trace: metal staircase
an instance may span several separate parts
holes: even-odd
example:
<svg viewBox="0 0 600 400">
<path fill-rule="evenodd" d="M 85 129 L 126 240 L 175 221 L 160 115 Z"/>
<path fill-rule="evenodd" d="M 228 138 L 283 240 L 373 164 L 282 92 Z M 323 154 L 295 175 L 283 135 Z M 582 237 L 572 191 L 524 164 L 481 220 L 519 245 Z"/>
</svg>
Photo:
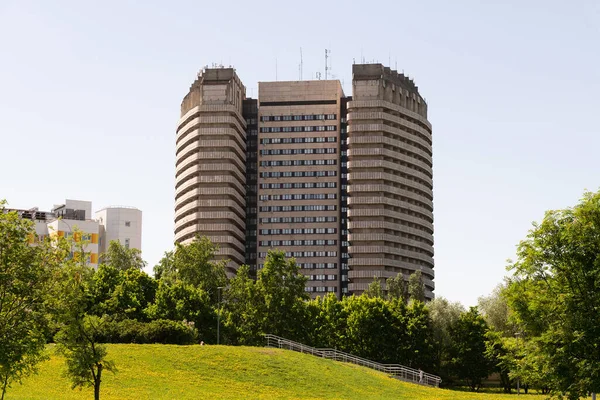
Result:
<svg viewBox="0 0 600 400">
<path fill-rule="evenodd" d="M 315 348 L 274 335 L 266 334 L 265 337 L 267 342 L 266 347 L 280 348 L 299 352 L 337 361 L 351 363 L 383 372 L 397 379 L 409 382 L 435 387 L 438 387 L 442 379 L 438 376 L 426 373 L 422 371 L 396 364 L 382 364 L 334 349 L 326 348 Z"/>
</svg>

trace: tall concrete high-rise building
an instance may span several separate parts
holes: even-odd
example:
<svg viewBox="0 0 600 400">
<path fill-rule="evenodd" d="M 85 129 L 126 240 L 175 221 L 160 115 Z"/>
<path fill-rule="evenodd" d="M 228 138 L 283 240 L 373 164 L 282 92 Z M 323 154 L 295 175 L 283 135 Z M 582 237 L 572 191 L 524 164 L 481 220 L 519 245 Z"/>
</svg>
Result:
<svg viewBox="0 0 600 400">
<path fill-rule="evenodd" d="M 279 82 L 259 82 L 258 215 L 258 267 L 262 265 L 269 249 L 284 249 L 287 256 L 294 257 L 308 279 L 306 290 L 315 294 L 328 292 L 341 293 L 340 210 L 341 189 L 340 180 L 340 118 L 341 102 L 344 96 L 340 81 L 318 81 Z"/>
<path fill-rule="evenodd" d="M 207 236 L 221 247 L 219 257 L 231 260 L 229 273 L 245 261 L 253 270 L 262 268 L 268 249 L 281 249 L 294 258 L 308 279 L 306 289 L 313 297 L 331 292 L 339 296 L 363 292 L 376 276 L 383 279 L 401 274 L 406 278 L 415 271 L 422 271 L 427 297 L 433 299 L 433 219 L 431 126 L 427 120 L 427 105 L 412 80 L 379 64 L 353 65 L 353 97 L 346 97 L 338 80 L 259 82 L 259 99 L 245 99 L 243 85 L 232 68 L 204 69 L 183 101 L 177 141 L 175 240 L 185 244 L 197 234 Z"/>
<path fill-rule="evenodd" d="M 188 243 L 198 234 L 205 235 L 214 243 L 219 244 L 218 258 L 230 260 L 227 271 L 234 274 L 236 267 L 246 262 L 245 254 L 246 228 L 245 219 L 246 205 L 246 122 L 242 115 L 243 100 L 245 99 L 245 88 L 233 68 L 204 69 L 192 85 L 181 106 L 181 115 L 176 134 L 175 236 L 175 242 Z"/>
<path fill-rule="evenodd" d="M 353 65 L 353 98 L 348 104 L 348 199 L 350 271 L 350 292 L 363 292 L 375 276 L 386 279 L 400 273 L 406 276 L 419 269 L 423 274 L 427 298 L 433 298 L 433 180 L 432 171 L 432 130 L 427 118 L 427 106 L 413 81 L 403 75 L 377 64 Z"/>
</svg>

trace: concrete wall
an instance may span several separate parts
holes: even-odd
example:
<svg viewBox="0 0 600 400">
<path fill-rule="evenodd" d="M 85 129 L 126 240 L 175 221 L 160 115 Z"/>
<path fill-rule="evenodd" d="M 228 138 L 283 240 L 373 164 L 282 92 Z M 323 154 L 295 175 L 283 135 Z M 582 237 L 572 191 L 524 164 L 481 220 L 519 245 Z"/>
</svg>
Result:
<svg viewBox="0 0 600 400">
<path fill-rule="evenodd" d="M 98 222 L 100 226 L 100 253 L 105 252 L 111 241 L 118 241 L 123 245 L 127 247 L 142 250 L 142 212 L 138 209 L 127 207 L 109 207 L 95 212 L 95 218 Z"/>
</svg>

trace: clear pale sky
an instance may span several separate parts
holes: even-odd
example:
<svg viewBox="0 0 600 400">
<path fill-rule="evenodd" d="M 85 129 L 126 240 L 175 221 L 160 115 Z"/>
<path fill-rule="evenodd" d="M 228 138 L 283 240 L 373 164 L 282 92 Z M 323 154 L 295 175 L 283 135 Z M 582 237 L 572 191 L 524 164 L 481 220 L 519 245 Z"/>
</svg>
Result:
<svg viewBox="0 0 600 400">
<path fill-rule="evenodd" d="M 181 100 L 201 67 L 214 62 L 235 66 L 250 95 L 257 95 L 257 81 L 298 80 L 299 53 L 303 48 L 305 80 L 324 70 L 324 48 L 331 49 L 332 73 L 343 82 L 347 94 L 351 94 L 351 63 L 362 59 L 390 63 L 414 78 L 429 106 L 429 118 L 434 128 L 434 174 L 436 295 L 473 306 L 479 296 L 488 294 L 506 275 L 506 259 L 514 257 L 516 246 L 526 235 L 532 221 L 541 219 L 545 210 L 575 205 L 585 189 L 596 190 L 600 187 L 599 136 L 600 94 L 600 2 L 594 1 L 380 1 L 376 2 L 340 1 L 84 1 L 0 0 L 0 198 L 7 198 L 11 207 L 48 209 L 67 198 L 93 201 L 94 210 L 110 205 L 132 205 L 143 210 L 143 255 L 152 267 L 173 244 L 175 130 Z"/>
</svg>

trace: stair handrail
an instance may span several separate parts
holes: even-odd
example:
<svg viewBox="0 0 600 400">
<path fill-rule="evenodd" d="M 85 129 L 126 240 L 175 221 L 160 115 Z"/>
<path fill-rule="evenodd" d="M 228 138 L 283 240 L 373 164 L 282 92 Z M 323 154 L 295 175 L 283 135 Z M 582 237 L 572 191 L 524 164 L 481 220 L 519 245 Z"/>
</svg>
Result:
<svg viewBox="0 0 600 400">
<path fill-rule="evenodd" d="M 431 374 L 409 367 L 398 364 L 384 364 L 337 350 L 329 348 L 316 348 L 278 336 L 266 333 L 265 337 L 267 341 L 267 347 L 273 347 L 284 348 L 332 360 L 352 363 L 383 372 L 405 381 L 438 387 L 441 381 L 441 377 Z"/>
</svg>

